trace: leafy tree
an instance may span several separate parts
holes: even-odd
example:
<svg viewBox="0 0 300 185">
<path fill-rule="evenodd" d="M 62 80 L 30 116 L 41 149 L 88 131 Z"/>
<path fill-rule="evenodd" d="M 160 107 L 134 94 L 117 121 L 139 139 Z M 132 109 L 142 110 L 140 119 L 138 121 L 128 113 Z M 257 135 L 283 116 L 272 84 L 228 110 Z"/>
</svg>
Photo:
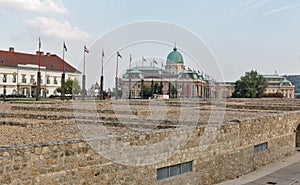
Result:
<svg viewBox="0 0 300 185">
<path fill-rule="evenodd" d="M 154 86 L 154 94 L 162 94 L 160 85 L 157 83 L 155 83 Z"/>
<path fill-rule="evenodd" d="M 235 82 L 235 89 L 233 95 L 233 97 L 238 98 L 261 98 L 263 95 L 268 85 L 266 79 L 260 74 L 257 73 L 259 72 L 252 70 L 250 72 L 246 72 L 244 77 L 243 75 L 240 79 Z"/>
<path fill-rule="evenodd" d="M 68 79 L 67 79 L 65 83 L 65 94 L 73 94 L 71 93 L 77 94 L 81 93 L 82 90 L 81 89 L 79 83 L 79 81 L 75 79 L 76 80 Z M 61 87 L 59 87 L 55 90 L 59 93 L 61 93 L 62 92 Z"/>
<path fill-rule="evenodd" d="M 172 83 L 171 85 L 171 93 L 170 91 L 171 95 L 170 93 L 171 97 L 172 98 L 177 98 L 177 94 L 178 92 L 176 88 Z"/>
<path fill-rule="evenodd" d="M 152 96 L 152 92 L 151 85 L 144 85 L 143 88 L 143 98 L 147 98 L 146 99 Z"/>
</svg>

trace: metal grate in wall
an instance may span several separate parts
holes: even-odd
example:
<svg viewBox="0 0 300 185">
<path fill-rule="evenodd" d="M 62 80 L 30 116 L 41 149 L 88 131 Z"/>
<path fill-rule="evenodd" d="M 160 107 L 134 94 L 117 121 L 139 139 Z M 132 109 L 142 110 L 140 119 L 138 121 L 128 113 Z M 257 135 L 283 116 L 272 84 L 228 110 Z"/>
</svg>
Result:
<svg viewBox="0 0 300 185">
<path fill-rule="evenodd" d="M 182 163 L 175 165 L 170 166 L 157 169 L 157 180 L 165 179 L 168 178 L 179 175 L 190 172 L 192 172 L 193 165 L 193 161 L 189 161 L 189 162 Z"/>
<path fill-rule="evenodd" d="M 268 150 L 268 142 L 264 142 L 266 143 L 259 144 L 254 146 L 254 153 L 256 154 L 261 152 L 264 151 Z"/>
</svg>

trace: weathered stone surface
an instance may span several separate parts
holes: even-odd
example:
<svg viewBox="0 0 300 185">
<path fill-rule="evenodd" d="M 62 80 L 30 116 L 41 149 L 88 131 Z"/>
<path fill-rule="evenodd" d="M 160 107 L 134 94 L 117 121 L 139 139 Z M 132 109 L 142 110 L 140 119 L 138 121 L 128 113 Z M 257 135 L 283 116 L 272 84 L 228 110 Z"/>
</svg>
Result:
<svg viewBox="0 0 300 185">
<path fill-rule="evenodd" d="M 206 122 L 209 118 L 209 114 L 211 105 L 209 101 L 202 101 L 197 104 L 191 101 L 184 104 L 176 101 L 166 102 L 170 107 L 163 121 L 153 117 L 152 124 L 159 124 L 160 127 L 146 126 L 141 121 L 138 125 L 132 123 L 137 120 L 142 119 L 146 120 L 151 113 L 148 107 L 147 101 L 130 101 L 131 110 L 120 111 L 120 118 L 127 120 L 130 124 L 125 126 L 119 122 L 109 102 L 102 102 L 97 105 L 97 112 L 101 114 L 101 120 L 96 123 L 89 116 L 89 111 L 82 108 L 81 117 L 85 123 L 92 128 L 92 124 L 104 124 L 111 135 L 117 135 L 116 139 L 107 140 L 107 148 L 110 149 L 112 143 L 121 142 L 127 146 L 144 146 L 155 144 L 163 141 L 175 132 L 178 139 L 188 137 L 187 142 L 176 152 L 166 160 L 148 166 L 137 166 L 121 165 L 104 157 L 90 146 L 90 141 L 103 141 L 98 138 L 83 139 L 82 135 L 74 120 L 73 110 L 69 102 L 51 102 L 47 104 L 31 103 L 1 103 L 0 124 L 0 184 L 173 184 L 197 184 L 204 185 L 214 184 L 229 179 L 235 178 L 255 170 L 265 164 L 273 162 L 293 153 L 295 149 L 297 128 L 300 122 L 300 101 L 276 100 L 228 100 L 224 121 L 212 131 L 218 133 L 210 142 L 211 133 L 206 130 Z M 193 171 L 182 175 L 163 180 L 157 181 L 156 173 L 158 168 L 174 165 L 193 160 Z M 174 129 L 189 123 L 190 117 L 186 116 L 184 122 L 178 122 L 181 108 L 189 110 L 195 108 L 201 109 L 197 126 L 191 130 Z M 150 158 L 159 158 L 164 153 L 170 153 L 167 147 L 162 149 L 162 154 L 154 155 L 143 151 L 138 155 Z M 259 153 L 254 153 L 254 146 L 268 141 L 268 149 Z M 140 119 L 133 118 L 127 115 L 131 112 Z M 121 157 L 128 151 L 118 151 Z M 119 106 L 123 106 L 124 101 L 120 100 Z M 200 145 L 207 142 L 207 146 Z"/>
</svg>

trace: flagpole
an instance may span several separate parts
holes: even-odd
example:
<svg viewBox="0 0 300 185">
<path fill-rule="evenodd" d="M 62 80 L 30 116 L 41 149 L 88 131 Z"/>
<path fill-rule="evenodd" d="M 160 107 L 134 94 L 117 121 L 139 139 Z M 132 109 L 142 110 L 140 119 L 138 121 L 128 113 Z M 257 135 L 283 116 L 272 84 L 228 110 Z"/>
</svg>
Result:
<svg viewBox="0 0 300 185">
<path fill-rule="evenodd" d="M 37 79 L 36 94 L 36 101 L 40 101 L 40 90 L 41 80 L 40 65 L 40 51 L 41 45 L 40 36 L 39 38 L 39 43 L 38 58 L 38 66 Z"/>
<path fill-rule="evenodd" d="M 154 96 L 154 83 L 153 79 L 154 73 L 154 60 L 153 58 L 152 65 L 152 77 L 151 86 L 152 90 L 151 88 L 152 92 L 152 96 Z"/>
<path fill-rule="evenodd" d="M 85 100 L 85 93 L 86 95 L 85 88 L 85 78 L 86 80 L 85 71 L 85 55 L 86 51 L 85 50 L 85 45 L 84 47 L 84 62 L 83 69 L 82 84 L 82 100 Z"/>
<path fill-rule="evenodd" d="M 144 86 L 143 88 L 144 84 L 144 70 L 143 72 L 144 68 L 144 60 L 145 60 L 143 56 L 142 57 L 142 73 L 141 86 L 141 99 L 143 99 L 143 92 Z"/>
<path fill-rule="evenodd" d="M 65 98 L 65 72 L 64 68 L 65 58 L 64 60 L 65 54 L 65 42 L 63 42 L 63 48 L 62 46 L 63 52 L 63 56 L 62 67 L 62 71 L 61 86 L 61 100 L 64 100 Z"/>
<path fill-rule="evenodd" d="M 131 69 L 132 56 L 130 53 L 130 64 L 129 69 Z"/>
<path fill-rule="evenodd" d="M 103 77 L 104 73 L 104 69 L 103 65 L 104 61 L 104 49 L 102 49 L 102 55 L 101 59 L 102 65 L 101 71 L 100 86 L 100 100 L 103 100 L 104 98 L 103 87 L 103 83 L 104 75 Z"/>
<path fill-rule="evenodd" d="M 129 90 L 129 99 L 131 99 L 131 74 L 130 72 L 128 76 L 129 80 L 129 88 L 128 86 Z M 129 69 L 130 69 L 129 72 L 131 71 L 131 64 L 132 60 L 132 56 L 130 53 L 130 59 L 129 64 L 130 62 Z"/>
<path fill-rule="evenodd" d="M 116 66 L 116 70 L 115 85 L 115 98 L 118 99 L 118 61 L 119 53 L 117 53 L 117 58 L 116 63 L 117 61 Z"/>
<path fill-rule="evenodd" d="M 162 76 L 163 72 L 162 74 L 163 67 L 163 63 L 162 61 L 161 68 L 161 76 L 160 89 L 160 94 L 163 95 L 163 87 Z"/>
<path fill-rule="evenodd" d="M 144 57 L 142 57 L 142 72 L 144 69 Z"/>
</svg>

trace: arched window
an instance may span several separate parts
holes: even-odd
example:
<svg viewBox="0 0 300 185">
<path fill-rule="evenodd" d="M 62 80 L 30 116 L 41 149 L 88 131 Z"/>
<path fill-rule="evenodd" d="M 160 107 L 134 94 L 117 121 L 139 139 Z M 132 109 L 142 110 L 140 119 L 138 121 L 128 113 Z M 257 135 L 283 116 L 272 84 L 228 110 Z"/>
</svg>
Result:
<svg viewBox="0 0 300 185">
<path fill-rule="evenodd" d="M 300 147 L 300 123 L 295 131 L 296 133 L 296 147 Z"/>
</svg>

